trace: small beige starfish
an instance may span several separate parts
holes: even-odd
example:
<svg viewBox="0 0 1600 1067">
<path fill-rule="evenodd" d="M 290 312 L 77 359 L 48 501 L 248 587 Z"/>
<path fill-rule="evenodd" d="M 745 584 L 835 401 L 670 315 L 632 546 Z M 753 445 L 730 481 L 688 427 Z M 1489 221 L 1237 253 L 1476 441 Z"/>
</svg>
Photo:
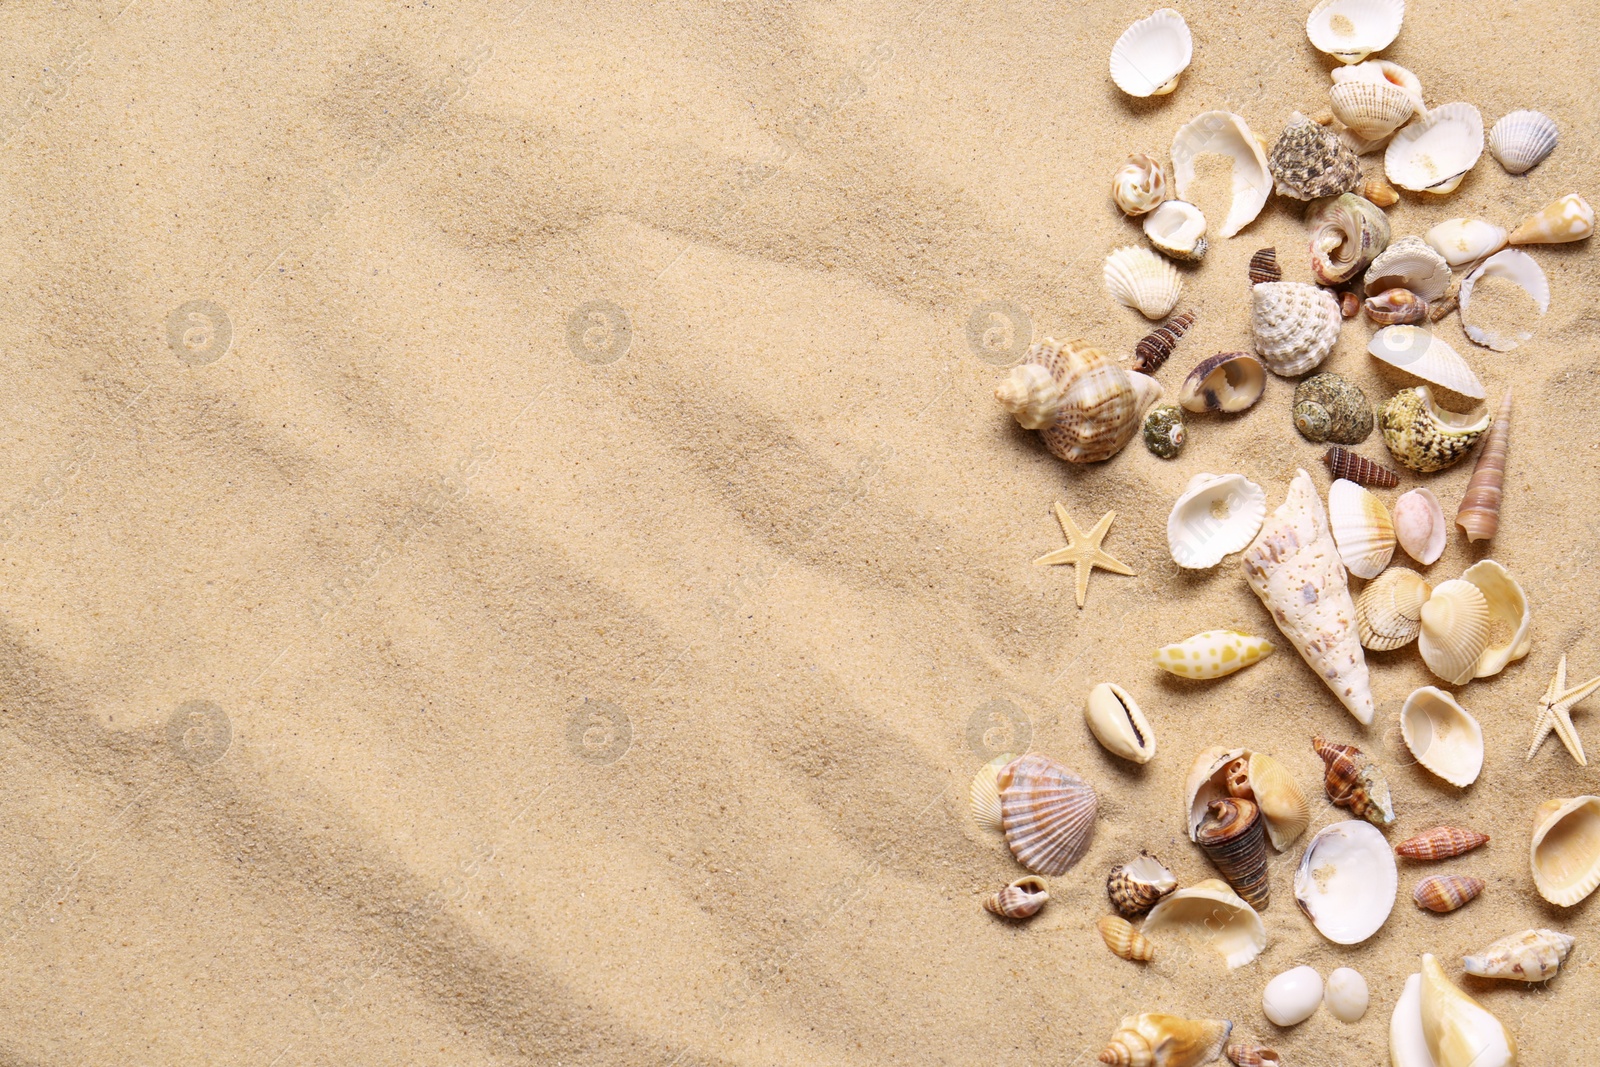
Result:
<svg viewBox="0 0 1600 1067">
<path fill-rule="evenodd" d="M 1081 609 L 1084 605 L 1092 568 L 1097 567 L 1119 574 L 1132 576 L 1136 573 L 1099 547 L 1116 515 L 1114 511 L 1105 514 L 1088 534 L 1084 534 L 1069 516 L 1064 506 L 1058 502 L 1054 506 L 1055 513 L 1069 543 L 1067 547 L 1052 551 L 1034 561 L 1035 565 L 1058 565 L 1072 563 L 1075 567 L 1077 606 Z"/>
<path fill-rule="evenodd" d="M 1569 690 L 1566 685 L 1566 656 L 1563 654 L 1554 678 L 1541 700 L 1534 739 L 1527 756 L 1530 760 L 1553 729 L 1579 766 L 1586 766 L 1587 762 L 1581 741 L 1570 718 L 1571 708 L 1600 688 L 1600 676 Z"/>
</svg>

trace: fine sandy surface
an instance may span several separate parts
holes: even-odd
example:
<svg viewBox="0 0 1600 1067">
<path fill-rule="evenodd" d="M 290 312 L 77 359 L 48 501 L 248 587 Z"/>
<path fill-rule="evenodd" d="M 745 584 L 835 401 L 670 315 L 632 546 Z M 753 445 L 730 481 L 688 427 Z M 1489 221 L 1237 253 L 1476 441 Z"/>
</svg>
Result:
<svg viewBox="0 0 1600 1067">
<path fill-rule="evenodd" d="M 1066 1064 L 1091 1062 L 1122 1014 L 1155 1009 L 1228 1018 L 1302 1065 L 1379 1064 L 1400 985 L 1429 949 L 1458 977 L 1460 954 L 1530 925 L 1576 934 L 1575 957 L 1548 988 L 1469 984 L 1539 1066 L 1582 1061 L 1596 1043 L 1596 901 L 1556 910 L 1534 894 L 1526 854 L 1535 805 L 1598 788 L 1553 740 L 1526 763 L 1535 703 L 1565 651 L 1573 682 L 1600 672 L 1594 633 L 1598 261 L 1588 243 L 1535 250 L 1554 295 L 1533 340 L 1508 355 L 1473 347 L 1454 316 L 1439 326 L 1489 388 L 1518 397 L 1502 524 L 1490 550 L 1453 536 L 1436 581 L 1491 552 L 1521 579 L 1535 610 L 1532 654 L 1459 694 L 1489 739 L 1482 778 L 1463 792 L 1411 765 L 1395 727 L 1401 700 L 1431 679 L 1413 649 L 1371 656 L 1379 721 L 1361 730 L 1290 649 L 1218 683 L 1182 682 L 1154 670 L 1152 648 L 1210 627 L 1277 635 L 1233 560 L 1196 575 L 1171 563 L 1163 530 L 1172 499 L 1195 472 L 1244 472 L 1278 504 L 1296 467 L 1329 478 L 1287 416 L 1293 383 L 1279 379 L 1243 418 L 1194 418 L 1182 458 L 1163 463 L 1137 445 L 1090 469 L 1061 464 L 994 405 L 993 383 L 1029 336 L 1083 337 L 1125 358 L 1148 324 L 1104 295 L 1101 258 L 1142 236 L 1107 197 L 1111 170 L 1134 149 L 1166 157 L 1174 129 L 1207 108 L 1234 109 L 1269 141 L 1296 110 L 1323 110 L 1330 63 L 1305 41 L 1301 4 L 1187 2 L 1196 60 L 1172 96 L 1130 102 L 1104 73 L 1111 42 L 1143 10 L 1110 3 L 1014 6 L 933 0 L 838 5 L 445 3 L 239 6 L 112 2 L 0 4 L 0 434 L 0 576 L 0 1064 Z M 1392 918 L 1366 945 L 1333 947 L 1293 907 L 1294 848 L 1274 865 L 1267 952 L 1242 970 L 1168 942 L 1148 967 L 1112 958 L 1095 934 L 1109 866 L 1150 847 L 1190 883 L 1212 870 L 1181 832 L 1181 783 L 1198 749 L 1220 742 L 1275 753 L 1313 796 L 1313 828 L 1345 816 L 1323 800 L 1312 732 L 1361 744 L 1389 771 L 1402 837 L 1444 821 L 1490 832 L 1492 844 L 1447 868 L 1487 879 L 1483 898 L 1444 918 L 1416 910 L 1407 866 Z M 1523 178 L 1485 156 L 1453 197 L 1393 209 L 1396 237 L 1457 215 L 1513 222 L 1567 191 L 1595 198 L 1597 42 L 1584 4 L 1414 0 L 1390 57 L 1419 73 L 1429 102 L 1545 110 L 1563 131 L 1556 154 Z M 1005 925 L 979 902 L 1022 871 L 966 814 L 966 785 L 990 748 L 1031 748 L 1077 768 L 1101 795 L 1094 847 L 1030 925 Z M 1198 357 L 1249 345 L 1244 263 L 1258 246 L 1277 244 L 1290 280 L 1310 280 L 1298 205 L 1279 201 L 1184 277 L 1200 320 L 1160 377 L 1171 392 Z M 1373 1008 L 1351 1027 L 1325 1013 L 1279 1033 L 1259 1013 L 1263 983 L 1299 963 L 1364 972 Z M 1080 717 L 1086 691 L 1102 679 L 1127 686 L 1153 721 L 1160 753 L 1136 769 L 1102 752 Z M 1080 612 L 1068 569 L 1030 565 L 1063 541 L 1050 507 L 1059 499 L 1083 527 L 1116 510 L 1105 546 L 1138 576 L 1096 575 Z M 1356 321 L 1328 363 L 1382 400 L 1405 381 L 1364 354 L 1371 326 Z M 1452 516 L 1471 467 L 1425 477 Z"/>
</svg>

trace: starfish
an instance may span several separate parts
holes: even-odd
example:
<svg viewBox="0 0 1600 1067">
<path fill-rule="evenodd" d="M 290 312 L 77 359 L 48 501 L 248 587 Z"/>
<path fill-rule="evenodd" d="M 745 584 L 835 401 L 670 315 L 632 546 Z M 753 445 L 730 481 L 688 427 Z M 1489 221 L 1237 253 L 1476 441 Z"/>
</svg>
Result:
<svg viewBox="0 0 1600 1067">
<path fill-rule="evenodd" d="M 1062 504 L 1058 502 L 1054 506 L 1055 513 L 1069 543 L 1067 547 L 1052 551 L 1034 561 L 1035 565 L 1057 565 L 1070 563 L 1075 566 L 1077 606 L 1081 609 L 1084 605 L 1092 568 L 1097 567 L 1119 574 L 1132 576 L 1135 572 L 1100 548 L 1100 544 L 1115 516 L 1115 511 L 1105 513 L 1088 534 L 1084 534 L 1076 525 Z"/>
<path fill-rule="evenodd" d="M 1570 689 L 1566 687 L 1566 656 L 1563 654 L 1555 676 L 1541 699 L 1534 740 L 1526 757 L 1530 760 L 1553 729 L 1579 766 L 1586 766 L 1587 762 L 1583 747 L 1570 718 L 1570 709 L 1600 688 L 1600 676 Z"/>
</svg>

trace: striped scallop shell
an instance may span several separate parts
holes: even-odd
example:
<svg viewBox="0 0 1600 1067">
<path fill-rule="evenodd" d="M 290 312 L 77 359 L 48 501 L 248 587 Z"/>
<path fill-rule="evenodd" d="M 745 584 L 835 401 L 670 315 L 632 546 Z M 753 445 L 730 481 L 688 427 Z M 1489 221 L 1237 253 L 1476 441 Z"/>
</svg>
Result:
<svg viewBox="0 0 1600 1067">
<path fill-rule="evenodd" d="M 1431 592 L 1431 585 L 1415 572 L 1404 567 L 1394 566 L 1384 571 L 1365 587 L 1356 602 L 1356 615 L 1362 646 L 1377 651 L 1387 651 L 1402 647 L 1415 639 L 1420 631 L 1422 608 Z"/>
<path fill-rule="evenodd" d="M 1344 124 L 1365 140 L 1377 141 L 1388 136 L 1413 116 L 1414 106 L 1410 94 L 1402 87 L 1386 80 L 1350 80 L 1334 83 L 1330 90 L 1333 114 Z"/>
<path fill-rule="evenodd" d="M 1414 887 L 1413 898 L 1417 906 L 1441 914 L 1456 910 L 1477 897 L 1485 887 L 1485 881 L 1474 877 L 1459 875 L 1434 875 L 1423 879 Z"/>
<path fill-rule="evenodd" d="M 1096 792 L 1080 777 L 1060 763 L 1038 755 L 1024 755 L 1006 766 L 998 775 L 1003 827 L 1008 845 L 1019 862 L 1035 873 L 1051 876 L 1063 874 L 1081 859 L 1090 844 L 1097 808 Z"/>
<path fill-rule="evenodd" d="M 1439 826 L 1408 839 L 1396 846 L 1396 852 L 1405 858 L 1422 861 L 1433 861 L 1451 858 L 1463 854 L 1488 842 L 1490 836 L 1472 830 L 1446 826 Z"/>
<path fill-rule="evenodd" d="M 1556 122 L 1538 111 L 1518 110 L 1508 114 L 1496 122 L 1489 135 L 1489 150 L 1509 174 L 1522 174 L 1547 158 L 1557 145 L 1559 137 Z"/>
<path fill-rule="evenodd" d="M 1002 753 L 983 764 L 975 774 L 969 789 L 970 809 L 975 820 L 984 827 L 996 830 L 1002 829 L 1002 817 L 999 793 L 998 778 L 1000 771 L 1016 757 L 1012 753 Z"/>
<path fill-rule="evenodd" d="M 1388 564 L 1396 546 L 1395 532 L 1389 512 L 1380 499 L 1353 481 L 1339 479 L 1330 487 L 1328 505 L 1329 526 L 1341 557 L 1350 573 L 1365 579 L 1377 578 Z"/>
</svg>

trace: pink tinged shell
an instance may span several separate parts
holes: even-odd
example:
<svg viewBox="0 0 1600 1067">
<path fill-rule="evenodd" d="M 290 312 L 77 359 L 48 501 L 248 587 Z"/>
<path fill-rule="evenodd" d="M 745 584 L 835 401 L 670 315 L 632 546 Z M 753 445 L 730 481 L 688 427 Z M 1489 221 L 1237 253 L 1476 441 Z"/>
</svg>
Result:
<svg viewBox="0 0 1600 1067">
<path fill-rule="evenodd" d="M 1456 522 L 1466 533 L 1469 541 L 1489 540 L 1497 531 L 1509 437 L 1509 428 L 1512 406 L 1512 393 L 1508 390 L 1497 414 L 1460 504 Z"/>
<path fill-rule="evenodd" d="M 1090 844 L 1098 802 L 1094 790 L 1081 778 L 1060 763 L 1041 756 L 1026 755 L 1005 766 L 999 777 L 1003 829 L 1009 847 L 1019 862 L 1030 871 L 1049 876 L 1062 875 L 1081 859 Z"/>
<path fill-rule="evenodd" d="M 1426 488 L 1418 488 L 1403 494 L 1396 503 L 1392 516 L 1396 537 L 1402 549 L 1420 564 L 1431 565 L 1441 556 L 1448 539 L 1448 527 L 1442 508 L 1434 494 Z"/>
<path fill-rule="evenodd" d="M 1473 830 L 1446 826 L 1439 826 L 1408 839 L 1396 846 L 1396 853 L 1409 859 L 1424 861 L 1433 861 L 1450 858 L 1463 854 L 1488 842 L 1489 836 Z"/>
<path fill-rule="evenodd" d="M 1413 892 L 1413 898 L 1417 906 L 1441 914 L 1456 910 L 1477 897 L 1485 887 L 1485 881 L 1474 877 L 1459 875 L 1433 875 L 1419 881 Z"/>
</svg>

